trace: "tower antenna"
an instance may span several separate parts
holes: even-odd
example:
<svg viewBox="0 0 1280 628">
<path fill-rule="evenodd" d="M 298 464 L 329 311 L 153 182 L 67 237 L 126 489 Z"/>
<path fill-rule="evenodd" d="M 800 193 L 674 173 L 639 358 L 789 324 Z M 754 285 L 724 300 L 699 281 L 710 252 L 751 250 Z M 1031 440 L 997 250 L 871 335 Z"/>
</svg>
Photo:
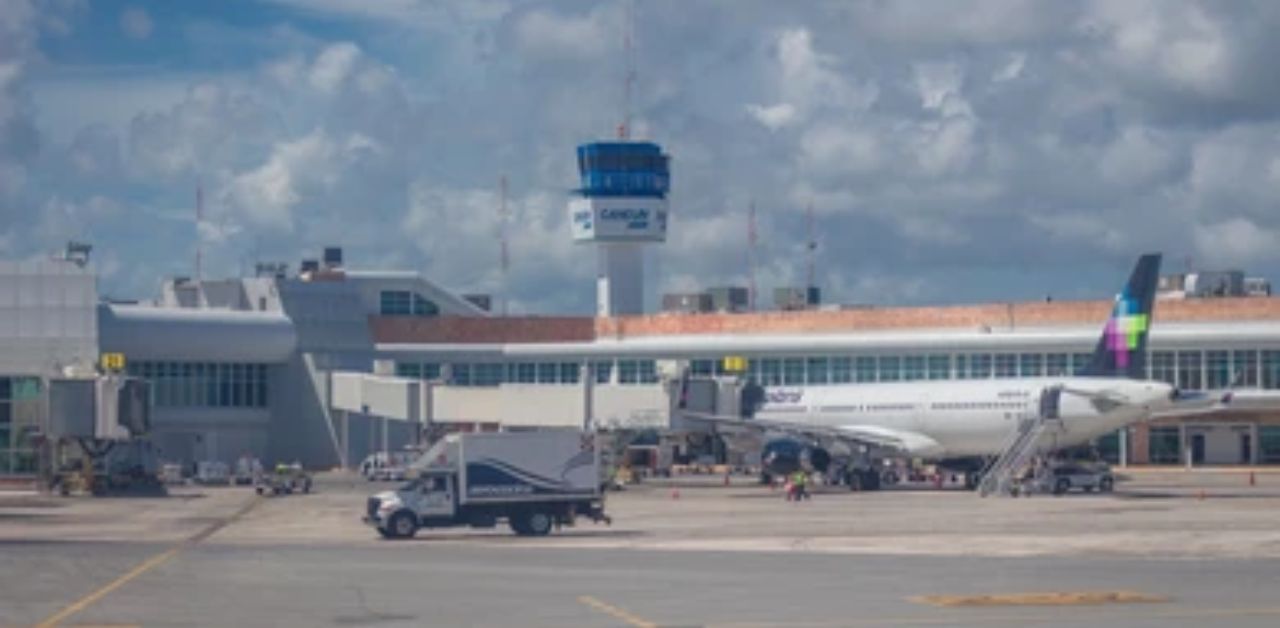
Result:
<svg viewBox="0 0 1280 628">
<path fill-rule="evenodd" d="M 633 37 L 634 37 L 635 8 L 634 0 L 627 0 L 625 12 L 624 41 L 623 39 L 625 69 L 622 120 L 618 128 L 618 140 L 629 140 L 631 136 L 631 100 L 637 73 L 635 66 Z"/>
<path fill-rule="evenodd" d="M 500 178 L 499 234 L 500 266 L 501 316 L 506 317 L 509 313 L 509 278 L 510 262 L 508 232 L 509 213 L 508 206 L 508 182 L 507 177 L 504 173 Z"/>
<path fill-rule="evenodd" d="M 816 287 L 816 259 L 818 244 L 815 238 L 815 234 L 814 215 L 812 203 L 807 206 L 806 212 L 807 232 L 808 238 L 806 244 L 807 268 L 807 281 L 806 290 Z"/>
<path fill-rule="evenodd" d="M 202 248 L 202 244 L 203 238 L 202 229 L 204 217 L 203 206 L 203 196 L 202 181 L 198 180 L 196 191 L 195 220 L 195 240 L 194 263 L 194 272 L 196 281 L 201 282 L 203 277 L 202 270 L 203 261 Z"/>
<path fill-rule="evenodd" d="M 748 282 L 748 305 L 749 311 L 756 312 L 757 294 L 756 269 L 756 250 L 758 238 L 756 220 L 756 207 L 753 199 L 749 207 L 747 242 Z"/>
</svg>

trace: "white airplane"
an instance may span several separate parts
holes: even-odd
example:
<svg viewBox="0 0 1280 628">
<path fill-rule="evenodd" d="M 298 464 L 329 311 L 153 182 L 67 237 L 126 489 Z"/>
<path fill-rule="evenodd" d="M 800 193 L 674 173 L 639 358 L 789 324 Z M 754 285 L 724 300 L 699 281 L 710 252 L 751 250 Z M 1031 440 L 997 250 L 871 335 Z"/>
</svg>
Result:
<svg viewBox="0 0 1280 628">
<path fill-rule="evenodd" d="M 709 422 L 731 439 L 765 441 L 762 457 L 768 474 L 783 475 L 803 464 L 824 471 L 830 460 L 829 445 L 848 451 L 861 447 L 878 447 L 899 456 L 940 461 L 952 468 L 977 471 L 987 458 L 1001 454 L 1020 419 L 1041 415 L 1057 419 L 1049 424 L 1040 448 L 1054 450 L 1083 444 L 1128 425 L 1158 417 L 1207 411 L 1230 402 L 1230 394 L 1214 399 L 1202 393 L 1182 393 L 1166 382 L 1145 380 L 1146 347 L 1161 255 L 1142 255 L 1105 324 L 1090 365 L 1076 376 L 950 381 L 920 381 L 799 387 L 787 386 L 746 389 L 742 418 L 682 413 L 688 420 Z"/>
</svg>

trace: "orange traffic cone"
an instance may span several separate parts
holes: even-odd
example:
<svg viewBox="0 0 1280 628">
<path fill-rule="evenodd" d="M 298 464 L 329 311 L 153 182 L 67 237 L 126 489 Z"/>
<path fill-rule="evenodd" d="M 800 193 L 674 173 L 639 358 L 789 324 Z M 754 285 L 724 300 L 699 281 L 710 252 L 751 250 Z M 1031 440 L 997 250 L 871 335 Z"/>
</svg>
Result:
<svg viewBox="0 0 1280 628">
<path fill-rule="evenodd" d="M 1252 486 L 1256 486 L 1256 477 L 1255 472 L 1251 471 L 1249 475 L 1249 485 Z"/>
<path fill-rule="evenodd" d="M 671 499 L 676 500 L 680 499 L 680 493 L 678 488 L 674 489 L 673 488 L 671 495 Z"/>
</svg>

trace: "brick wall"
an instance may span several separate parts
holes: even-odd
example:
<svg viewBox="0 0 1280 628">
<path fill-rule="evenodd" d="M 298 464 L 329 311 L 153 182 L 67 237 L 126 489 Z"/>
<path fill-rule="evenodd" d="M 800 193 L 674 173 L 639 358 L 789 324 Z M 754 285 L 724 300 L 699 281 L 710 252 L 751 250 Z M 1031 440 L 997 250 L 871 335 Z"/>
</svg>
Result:
<svg viewBox="0 0 1280 628">
<path fill-rule="evenodd" d="M 615 318 L 563 317 L 519 317 L 495 318 L 447 317 L 433 318 L 371 317 L 371 326 L 376 342 L 431 343 L 522 343 L 590 341 L 596 337 L 619 338 L 661 335 L 829 333 L 907 329 L 1032 327 L 1101 324 L 1110 311 L 1111 301 L 1060 301 L 1005 304 L 852 309 L 836 311 L 761 312 L 746 314 L 661 314 Z M 1155 319 L 1164 322 L 1186 322 L 1280 320 L 1280 298 L 1223 298 L 1157 301 Z"/>
</svg>

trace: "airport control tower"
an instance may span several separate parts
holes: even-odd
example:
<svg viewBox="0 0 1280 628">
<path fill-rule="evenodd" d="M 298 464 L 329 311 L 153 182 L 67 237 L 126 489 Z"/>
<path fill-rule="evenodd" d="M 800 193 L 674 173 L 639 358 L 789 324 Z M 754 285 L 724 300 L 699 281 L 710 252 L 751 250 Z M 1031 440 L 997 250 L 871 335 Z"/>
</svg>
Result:
<svg viewBox="0 0 1280 628">
<path fill-rule="evenodd" d="M 655 143 L 621 140 L 583 144 L 576 148 L 581 185 L 568 205 L 574 242 L 595 244 L 597 251 L 597 316 L 604 317 L 644 313 L 644 245 L 665 242 L 668 222 L 667 194 L 669 189 L 668 157 Z"/>
</svg>

